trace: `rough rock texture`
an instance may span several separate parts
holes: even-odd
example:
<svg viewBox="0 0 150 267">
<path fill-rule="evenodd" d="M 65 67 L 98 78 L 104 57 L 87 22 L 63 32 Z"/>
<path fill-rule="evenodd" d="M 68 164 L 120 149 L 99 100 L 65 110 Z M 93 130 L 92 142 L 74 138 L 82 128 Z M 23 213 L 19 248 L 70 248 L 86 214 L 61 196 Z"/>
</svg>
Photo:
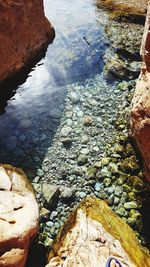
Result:
<svg viewBox="0 0 150 267">
<path fill-rule="evenodd" d="M 39 218 L 38 206 L 35 198 L 33 189 L 31 185 L 22 170 L 14 168 L 9 165 L 1 165 L 0 168 L 0 267 L 24 267 L 26 260 L 28 252 L 28 248 L 30 243 L 32 239 L 36 234 L 38 230 L 38 216 Z"/>
<path fill-rule="evenodd" d="M 32 61 L 43 48 L 46 48 L 47 44 L 53 40 L 54 36 L 54 30 L 44 15 L 43 0 L 4 0 L 6 1 L 0 0 L 0 51 L 1 55 L 0 66 L 0 82 L 12 75 L 18 71 L 28 63 Z"/>
<path fill-rule="evenodd" d="M 72 214 L 63 228 L 57 237 L 49 255 L 49 262 L 46 267 L 59 266 L 69 267 L 86 266 L 86 267 L 97 266 L 106 267 L 107 259 L 112 256 L 120 260 L 123 267 L 131 266 L 132 267 L 150 266 L 150 255 L 148 251 L 141 247 L 132 229 L 113 212 L 103 200 L 89 198 L 83 202 L 79 208 Z"/>
<path fill-rule="evenodd" d="M 143 39 L 141 49 L 141 54 L 143 59 L 143 63 L 141 73 L 136 85 L 136 88 L 134 96 L 132 102 L 132 106 L 130 116 L 131 125 L 132 133 L 137 143 L 139 149 L 143 157 L 146 169 L 145 173 L 147 178 L 148 183 L 150 184 L 150 28 L 149 30 L 150 24 L 150 1 L 148 4 L 148 9 Z"/>
<path fill-rule="evenodd" d="M 100 5 L 102 5 L 110 10 L 112 10 L 118 13 L 118 14 L 120 13 L 126 15 L 126 14 L 131 15 L 144 15 L 146 13 L 147 5 L 148 0 L 114 0 L 97 0 L 97 4 Z"/>
</svg>

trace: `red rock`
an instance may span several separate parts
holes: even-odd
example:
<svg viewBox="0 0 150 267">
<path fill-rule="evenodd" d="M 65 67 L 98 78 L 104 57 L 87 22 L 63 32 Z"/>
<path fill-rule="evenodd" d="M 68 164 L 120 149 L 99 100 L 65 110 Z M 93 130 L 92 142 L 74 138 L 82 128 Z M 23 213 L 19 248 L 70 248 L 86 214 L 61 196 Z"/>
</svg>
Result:
<svg viewBox="0 0 150 267">
<path fill-rule="evenodd" d="M 144 34 L 141 49 L 141 54 L 143 59 L 143 63 L 141 73 L 136 85 L 136 88 L 134 96 L 133 96 L 131 112 L 130 113 L 130 118 L 132 134 L 135 139 L 144 161 L 145 167 L 145 175 L 150 186 L 150 1 L 148 4 L 148 8 L 145 26 Z"/>
<path fill-rule="evenodd" d="M 24 173 L 19 169 L 14 168 L 8 165 L 2 165 L 0 168 L 0 267 L 24 267 L 27 259 L 29 245 L 33 238 L 38 232 L 38 221 L 39 215 L 38 206 L 35 197 L 33 189 L 30 183 Z"/>
<path fill-rule="evenodd" d="M 0 0 L 0 51 L 1 55 L 0 66 L 0 82 L 14 74 L 24 67 L 25 65 L 33 60 L 43 48 L 46 48 L 48 44 L 53 40 L 55 34 L 53 28 L 47 19 L 44 15 L 43 0 L 16 0 L 18 1 L 10 0 Z"/>
</svg>

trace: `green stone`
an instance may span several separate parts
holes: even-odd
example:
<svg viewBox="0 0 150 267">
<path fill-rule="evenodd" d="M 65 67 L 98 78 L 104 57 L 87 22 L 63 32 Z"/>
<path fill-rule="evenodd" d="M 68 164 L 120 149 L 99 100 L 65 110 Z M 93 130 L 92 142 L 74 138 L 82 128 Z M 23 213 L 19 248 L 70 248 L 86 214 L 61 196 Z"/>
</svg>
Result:
<svg viewBox="0 0 150 267">
<path fill-rule="evenodd" d="M 138 208 L 138 204 L 136 202 L 132 201 L 130 202 L 126 202 L 124 205 L 125 209 L 129 210 L 133 209 L 137 209 Z"/>
</svg>

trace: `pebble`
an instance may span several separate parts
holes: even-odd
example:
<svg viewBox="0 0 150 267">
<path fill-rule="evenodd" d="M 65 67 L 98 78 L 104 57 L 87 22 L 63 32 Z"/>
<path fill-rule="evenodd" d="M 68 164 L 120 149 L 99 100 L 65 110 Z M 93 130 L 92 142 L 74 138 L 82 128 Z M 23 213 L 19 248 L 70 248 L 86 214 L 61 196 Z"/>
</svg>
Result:
<svg viewBox="0 0 150 267">
<path fill-rule="evenodd" d="M 71 92 L 70 97 L 71 100 L 73 104 L 77 104 L 80 100 L 80 94 L 76 92 Z"/>
<path fill-rule="evenodd" d="M 120 198 L 122 196 L 123 192 L 123 188 L 121 186 L 117 186 L 114 192 L 115 196 L 116 196 Z"/>
<path fill-rule="evenodd" d="M 132 202 L 128 202 L 124 203 L 124 205 L 125 209 L 129 210 L 133 209 L 137 209 L 138 207 L 137 203 L 133 201 Z"/>
<path fill-rule="evenodd" d="M 71 134 L 72 130 L 72 128 L 70 127 L 63 127 L 61 130 L 61 135 L 64 137 L 66 137 Z"/>
</svg>

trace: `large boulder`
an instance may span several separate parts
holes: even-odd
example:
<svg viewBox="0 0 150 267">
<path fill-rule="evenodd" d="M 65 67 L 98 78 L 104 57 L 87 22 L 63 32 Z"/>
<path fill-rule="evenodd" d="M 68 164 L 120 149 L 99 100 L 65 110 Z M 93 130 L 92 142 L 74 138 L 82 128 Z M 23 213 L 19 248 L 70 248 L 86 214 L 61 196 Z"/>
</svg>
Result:
<svg viewBox="0 0 150 267">
<path fill-rule="evenodd" d="M 14 74 L 24 67 L 28 63 L 32 61 L 38 54 L 40 51 L 48 45 L 48 43 L 52 41 L 54 37 L 54 30 L 50 23 L 44 15 L 43 0 L 4 0 L 6 1 L 0 0 L 0 51 L 1 55 L 0 66 L 0 82 Z"/>
<path fill-rule="evenodd" d="M 9 165 L 1 165 L 0 168 L 0 267 L 24 267 L 26 262 L 28 251 L 29 245 L 33 238 L 38 232 L 38 221 L 39 215 L 38 206 L 35 197 L 33 189 L 30 183 L 22 170 L 14 168 Z"/>
<path fill-rule="evenodd" d="M 148 4 L 148 9 L 143 39 L 141 49 L 141 53 L 143 60 L 142 68 L 141 71 L 140 76 L 137 82 L 136 87 L 135 94 L 134 94 L 131 106 L 130 118 L 132 134 L 136 141 L 138 147 L 144 160 L 145 166 L 145 174 L 147 178 L 148 183 L 150 184 L 150 1 Z"/>
<path fill-rule="evenodd" d="M 123 267 L 127 266 L 134 267 L 150 267 L 150 253 L 142 247 L 136 237 L 132 229 L 120 218 L 112 211 L 104 201 L 93 198 L 87 198 L 75 211 L 70 217 L 58 235 L 49 254 L 49 262 L 45 267 L 70 267 L 87 266 L 85 267 L 98 266 L 105 267 L 107 260 L 111 257 L 117 258 L 121 262 Z"/>
</svg>

